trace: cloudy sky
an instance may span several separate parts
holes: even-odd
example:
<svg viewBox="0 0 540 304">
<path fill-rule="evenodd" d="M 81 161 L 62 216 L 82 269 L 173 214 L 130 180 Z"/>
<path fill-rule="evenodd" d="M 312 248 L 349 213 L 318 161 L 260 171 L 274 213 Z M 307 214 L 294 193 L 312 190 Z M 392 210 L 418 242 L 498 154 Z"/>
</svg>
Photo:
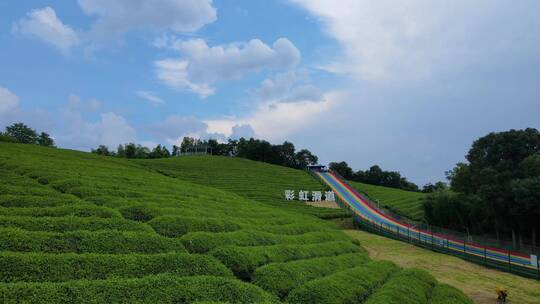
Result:
<svg viewBox="0 0 540 304">
<path fill-rule="evenodd" d="M 52 134 L 60 147 L 86 150 L 103 143 L 111 147 L 132 141 L 149 145 L 178 143 L 184 135 L 223 139 L 254 136 L 276 143 L 288 140 L 319 155 L 322 162 L 345 160 L 355 169 L 364 169 L 374 164 L 400 172 L 416 183 L 422 184 L 444 179 L 444 172 L 461 160 L 474 139 L 493 131 L 540 126 L 540 2 L 533 0 L 510 1 L 484 0 L 376 0 L 259 0 L 124 0 L 32 1 L 0 1 L 0 128 L 17 120 Z"/>
</svg>

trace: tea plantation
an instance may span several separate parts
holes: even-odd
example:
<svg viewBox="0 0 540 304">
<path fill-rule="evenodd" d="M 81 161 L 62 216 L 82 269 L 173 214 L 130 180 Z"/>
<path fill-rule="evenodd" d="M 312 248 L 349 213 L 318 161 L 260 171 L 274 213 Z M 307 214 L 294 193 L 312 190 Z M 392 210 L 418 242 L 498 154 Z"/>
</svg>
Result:
<svg viewBox="0 0 540 304">
<path fill-rule="evenodd" d="M 324 218 L 343 215 L 296 204 L 289 206 L 279 197 L 285 188 L 314 190 L 322 187 L 305 172 L 240 160 L 216 157 L 137 161 L 95 155 L 81 152 L 26 145 L 0 143 L 0 303 L 335 303 L 472 303 L 461 291 L 447 285 L 440 285 L 429 273 L 416 269 L 403 269 L 388 261 L 371 261 L 363 247 Z"/>
<path fill-rule="evenodd" d="M 425 195 L 424 193 L 407 191 L 399 189 L 361 183 L 351 181 L 350 184 L 357 190 L 362 193 L 375 202 L 378 202 L 380 207 L 390 210 L 398 214 L 409 218 L 413 220 L 421 221 L 423 217 L 422 201 Z"/>
</svg>

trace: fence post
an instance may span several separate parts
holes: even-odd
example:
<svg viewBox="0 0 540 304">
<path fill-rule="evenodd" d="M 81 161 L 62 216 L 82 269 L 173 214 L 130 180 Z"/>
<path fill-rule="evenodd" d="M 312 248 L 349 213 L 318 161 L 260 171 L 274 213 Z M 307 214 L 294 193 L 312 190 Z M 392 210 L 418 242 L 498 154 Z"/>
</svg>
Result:
<svg viewBox="0 0 540 304">
<path fill-rule="evenodd" d="M 407 226 L 407 232 L 408 242 L 411 243 L 410 232 L 410 228 L 411 227 Z"/>
<path fill-rule="evenodd" d="M 399 233 L 399 226 L 396 226 L 396 235 L 399 241 L 400 236 Z"/>
<path fill-rule="evenodd" d="M 484 249 L 484 263 L 487 264 L 487 250 L 485 246 Z"/>
<path fill-rule="evenodd" d="M 509 270 L 511 270 L 511 263 L 510 252 L 508 249 L 508 260 Z"/>
<path fill-rule="evenodd" d="M 466 241 L 465 238 L 463 243 L 464 245 L 464 253 L 466 253 Z"/>
<path fill-rule="evenodd" d="M 431 243 L 433 249 L 434 247 L 434 240 L 433 231 L 431 231 Z"/>
</svg>

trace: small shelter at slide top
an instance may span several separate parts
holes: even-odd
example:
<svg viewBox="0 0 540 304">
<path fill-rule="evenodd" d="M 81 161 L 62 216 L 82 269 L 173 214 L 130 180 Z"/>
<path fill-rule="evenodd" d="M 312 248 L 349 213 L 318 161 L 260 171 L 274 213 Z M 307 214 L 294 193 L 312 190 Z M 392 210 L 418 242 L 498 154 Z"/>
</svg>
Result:
<svg viewBox="0 0 540 304">
<path fill-rule="evenodd" d="M 326 166 L 322 165 L 308 165 L 307 168 L 309 170 L 319 172 L 324 172 L 328 171 Z"/>
</svg>

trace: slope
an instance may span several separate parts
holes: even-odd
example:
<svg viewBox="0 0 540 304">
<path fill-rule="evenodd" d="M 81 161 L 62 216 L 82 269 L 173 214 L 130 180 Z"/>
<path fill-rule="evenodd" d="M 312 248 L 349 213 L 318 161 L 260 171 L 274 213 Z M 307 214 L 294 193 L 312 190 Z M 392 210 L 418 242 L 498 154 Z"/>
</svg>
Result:
<svg viewBox="0 0 540 304">
<path fill-rule="evenodd" d="M 347 213 L 339 209 L 322 208 L 312 207 L 298 201 L 285 201 L 283 192 L 287 189 L 295 190 L 298 194 L 298 190 L 317 191 L 325 188 L 305 171 L 239 158 L 235 158 L 220 156 L 193 156 L 186 157 L 151 160 L 137 160 L 135 161 L 166 175 L 199 184 L 210 186 L 237 194 L 243 197 L 269 205 L 314 215 L 323 218 L 349 217 Z"/>
<path fill-rule="evenodd" d="M 0 143 L 0 213 L 2 225 L 0 231 L 0 303 L 202 303 L 271 303 L 283 301 L 298 303 L 326 302 L 331 298 L 336 303 L 369 301 L 373 303 L 399 303 L 404 296 L 414 303 L 445 302 L 446 298 L 460 296 L 460 291 L 451 288 L 436 298 L 432 295 L 439 285 L 430 275 L 416 270 L 402 270 L 391 262 L 371 262 L 359 244 L 329 223 L 315 217 L 249 200 L 230 192 L 165 176 L 135 162 L 74 151 L 44 148 L 36 146 Z M 275 283 L 288 276 L 287 270 L 300 277 L 289 285 L 274 289 Z M 455 303 L 470 303 L 466 297 Z M 329 284 L 338 288 L 325 289 Z M 415 293 L 403 292 L 404 288 Z"/>
<path fill-rule="evenodd" d="M 395 213 L 413 220 L 420 221 L 423 219 L 423 215 L 422 202 L 425 195 L 424 193 L 408 191 L 392 188 L 350 181 L 348 182 L 358 191 L 366 195 L 372 202 L 379 203 L 379 207 L 387 209 Z"/>
</svg>

